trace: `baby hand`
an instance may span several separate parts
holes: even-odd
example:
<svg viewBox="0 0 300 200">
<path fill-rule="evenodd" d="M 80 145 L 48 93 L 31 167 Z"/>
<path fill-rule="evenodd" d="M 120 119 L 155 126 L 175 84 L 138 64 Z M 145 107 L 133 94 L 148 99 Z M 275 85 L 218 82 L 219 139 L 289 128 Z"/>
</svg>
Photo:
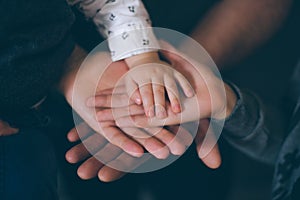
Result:
<svg viewBox="0 0 300 200">
<path fill-rule="evenodd" d="M 163 118 L 167 117 L 166 107 L 166 103 L 165 92 L 171 105 L 172 111 L 175 113 L 180 113 L 181 111 L 179 92 L 177 87 L 177 83 L 178 83 L 187 97 L 192 97 L 194 94 L 192 87 L 183 75 L 171 67 L 167 63 L 160 60 L 157 54 L 152 52 L 139 55 L 126 59 L 127 64 L 129 65 L 130 69 L 126 77 L 125 85 L 126 85 L 127 92 L 130 98 L 131 99 L 138 104 L 143 104 L 144 109 L 146 116 L 151 117 L 155 116 L 159 118 Z"/>
</svg>

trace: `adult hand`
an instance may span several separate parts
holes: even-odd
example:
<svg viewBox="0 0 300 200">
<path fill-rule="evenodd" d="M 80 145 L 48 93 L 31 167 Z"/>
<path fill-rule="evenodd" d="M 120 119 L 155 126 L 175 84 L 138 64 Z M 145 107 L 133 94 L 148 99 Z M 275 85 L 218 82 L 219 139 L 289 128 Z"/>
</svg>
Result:
<svg viewBox="0 0 300 200">
<path fill-rule="evenodd" d="M 186 146 L 182 141 L 178 141 L 172 133 L 161 128 L 160 131 L 154 130 L 160 134 L 151 135 L 151 131 L 140 130 L 140 134 L 148 134 L 147 137 L 132 138 L 128 136 L 128 133 L 132 133 L 134 131 L 127 128 L 121 131 L 114 126 L 114 122 L 99 123 L 96 119 L 96 113 L 94 108 L 87 107 L 87 99 L 92 96 L 94 96 L 94 92 L 115 86 L 121 76 L 126 73 L 128 69 L 124 62 L 111 62 L 110 57 L 107 53 L 97 53 L 93 55 L 86 60 L 81 68 L 79 70 L 79 66 L 85 56 L 81 56 L 83 54 L 79 49 L 79 54 L 75 51 L 71 57 L 69 63 L 72 66 L 77 65 L 77 67 L 71 67 L 72 70 L 67 75 L 63 81 L 61 88 L 66 97 L 67 100 L 84 121 L 96 132 L 102 134 L 110 143 L 119 147 L 126 152 L 133 156 L 138 157 L 143 155 L 144 151 L 143 147 L 147 150 L 152 153 L 158 158 L 165 158 L 169 152 L 176 155 L 180 155 L 184 153 Z M 74 64 L 73 59 L 78 60 L 79 56 L 83 58 Z M 189 134 L 185 137 L 192 138 Z M 167 145 L 168 148 L 164 147 Z M 109 67 L 105 69 L 108 65 Z"/>
<path fill-rule="evenodd" d="M 0 136 L 7 136 L 12 135 L 18 133 L 19 130 L 16 128 L 9 127 L 11 126 L 8 123 L 1 120 L 0 121 Z"/>
<path fill-rule="evenodd" d="M 142 157 L 138 158 L 131 156 L 116 146 L 110 143 L 100 134 L 96 133 L 84 122 L 71 130 L 68 134 L 68 140 L 71 142 L 78 142 L 81 138 L 82 142 L 76 145 L 69 150 L 66 154 L 66 158 L 68 162 L 73 163 L 77 163 L 83 161 L 79 168 L 77 172 L 80 178 L 85 179 L 90 179 L 98 176 L 99 180 L 106 182 L 110 182 L 118 179 L 125 175 L 126 173 L 131 171 L 143 164 L 151 157 L 149 154 L 145 155 Z M 179 127 L 174 126 L 169 128 L 170 131 L 182 133 L 178 137 L 181 135 L 186 135 L 188 132 L 184 129 L 178 130 Z M 192 141 L 184 140 L 184 141 L 188 147 Z M 86 146 L 90 147 L 87 150 Z"/>
<path fill-rule="evenodd" d="M 199 123 L 199 128 L 197 133 L 195 137 L 196 149 L 199 157 L 203 162 L 207 166 L 214 169 L 219 167 L 221 163 L 221 158 L 220 154 L 214 133 L 209 125 L 209 119 L 202 119 Z M 128 124 L 132 123 L 129 117 L 122 117 L 130 114 L 134 115 L 133 118 L 140 119 L 144 118 L 144 111 L 143 107 L 133 104 L 128 107 L 123 108 L 119 108 L 111 109 L 106 109 L 102 110 L 97 113 L 97 118 L 100 123 L 115 120 L 122 124 L 122 122 Z M 127 105 L 128 100 L 128 96 L 124 95 L 116 96 L 111 95 L 112 90 L 108 90 L 102 91 L 101 95 L 97 95 L 92 101 L 94 106 L 108 107 L 112 104 L 106 102 L 117 101 L 118 106 L 123 106 Z M 175 114 L 169 111 L 172 109 L 167 109 L 169 110 L 168 119 Z M 177 123 L 176 119 L 174 116 L 172 123 Z M 136 126 L 143 125 L 144 124 L 140 123 L 140 124 Z M 182 134 L 184 136 L 181 138 L 188 138 Z M 116 100 L 112 100 L 115 96 Z M 149 119 L 146 116 L 145 119 Z M 125 122 L 123 121 L 125 118 Z M 205 137 L 207 138 L 205 141 Z M 136 122 L 139 123 L 140 121 Z"/>
</svg>

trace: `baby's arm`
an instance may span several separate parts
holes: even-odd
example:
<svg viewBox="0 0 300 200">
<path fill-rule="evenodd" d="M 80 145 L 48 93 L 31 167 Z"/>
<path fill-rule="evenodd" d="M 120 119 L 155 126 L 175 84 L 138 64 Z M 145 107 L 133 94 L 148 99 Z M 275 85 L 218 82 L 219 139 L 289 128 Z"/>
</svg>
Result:
<svg viewBox="0 0 300 200">
<path fill-rule="evenodd" d="M 167 67 L 167 63 L 160 61 L 158 54 L 159 45 L 151 27 L 151 22 L 148 14 L 143 4 L 140 0 L 130 0 L 126 1 L 120 0 L 68 0 L 69 4 L 75 5 L 84 13 L 86 17 L 92 19 L 98 30 L 104 37 L 108 38 L 109 47 L 111 52 L 111 57 L 114 62 L 124 58 L 130 69 L 141 66 L 138 70 L 130 70 L 127 80 L 126 85 L 128 92 L 132 99 L 138 104 L 143 104 L 146 115 L 152 118 L 155 114 L 159 117 L 163 118 L 167 116 L 165 109 L 165 91 L 166 91 L 174 112 L 177 113 L 181 111 L 178 91 L 176 82 L 178 82 L 187 96 L 193 96 L 192 90 L 187 80 L 181 74 L 177 73 L 169 67 Z"/>
<path fill-rule="evenodd" d="M 108 38 L 109 47 L 111 52 L 112 60 L 115 61 L 121 60 L 129 57 L 135 55 L 148 52 L 157 51 L 159 47 L 157 40 L 152 30 L 149 16 L 141 0 L 67 0 L 69 4 L 76 5 L 81 12 L 88 18 L 92 20 L 96 26 L 97 30 L 103 37 Z"/>
</svg>

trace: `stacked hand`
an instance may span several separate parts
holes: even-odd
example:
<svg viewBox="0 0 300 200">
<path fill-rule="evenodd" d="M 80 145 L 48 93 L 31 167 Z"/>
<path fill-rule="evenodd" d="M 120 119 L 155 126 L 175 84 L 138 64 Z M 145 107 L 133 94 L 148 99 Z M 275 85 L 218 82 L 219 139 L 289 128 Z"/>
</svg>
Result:
<svg viewBox="0 0 300 200">
<path fill-rule="evenodd" d="M 174 112 L 170 103 L 167 100 L 165 106 L 167 111 L 168 117 L 163 120 L 159 117 L 153 116 L 150 121 L 148 116 L 145 115 L 145 107 L 142 105 L 137 105 L 133 98 L 128 96 L 128 87 L 119 87 L 115 90 L 109 89 L 114 87 L 122 75 L 124 75 L 129 70 L 123 62 L 113 63 L 105 72 L 98 84 L 97 77 L 92 78 L 98 74 L 93 72 L 100 68 L 92 62 L 88 64 L 87 73 L 82 78 L 90 81 L 90 85 L 97 84 L 96 92 L 96 96 L 91 98 L 95 90 L 88 91 L 85 87 L 81 89 L 84 98 L 80 101 L 73 101 L 73 107 L 78 113 L 94 131 L 87 131 L 81 130 L 79 135 L 84 142 L 72 148 L 67 154 L 67 159 L 72 163 L 77 162 L 83 159 L 87 159 L 80 167 L 78 173 L 83 178 L 92 178 L 98 174 L 99 178 L 104 181 L 112 181 L 124 174 L 116 169 L 125 169 L 131 171 L 146 161 L 148 157 L 144 158 L 143 154 L 145 149 L 157 158 L 164 159 L 171 153 L 177 155 L 184 153 L 186 147 L 190 145 L 192 137 L 186 130 L 182 129 L 177 132 L 178 127 L 160 128 L 161 126 L 181 124 L 181 123 L 201 120 L 199 129 L 195 139 L 199 156 L 208 167 L 216 168 L 220 165 L 221 161 L 217 145 L 214 137 L 209 128 L 209 118 L 223 119 L 230 114 L 235 102 L 235 96 L 229 87 L 225 84 L 226 96 L 222 90 L 223 82 L 216 77 L 209 69 L 201 66 L 197 63 L 188 61 L 180 56 L 167 52 L 163 52 L 164 56 L 171 62 L 172 67 L 180 72 L 185 77 L 189 80 L 195 91 L 195 96 L 191 98 L 182 98 L 182 113 Z M 90 60 L 109 64 L 107 54 L 98 54 L 95 58 Z M 69 134 L 70 141 L 74 141 L 79 138 L 78 131 L 72 130 Z M 209 143 L 215 146 L 212 150 L 207 150 L 205 146 Z M 210 133 L 208 138 L 204 144 L 203 142 L 207 133 Z M 195 107 L 199 107 L 201 112 L 195 112 Z M 86 106 L 88 111 L 81 111 Z M 233 99 L 227 103 L 226 99 Z M 88 145 L 88 150 L 83 144 Z M 118 168 L 118 166 L 124 166 L 124 168 Z M 92 153 L 93 157 L 88 153 Z"/>
</svg>

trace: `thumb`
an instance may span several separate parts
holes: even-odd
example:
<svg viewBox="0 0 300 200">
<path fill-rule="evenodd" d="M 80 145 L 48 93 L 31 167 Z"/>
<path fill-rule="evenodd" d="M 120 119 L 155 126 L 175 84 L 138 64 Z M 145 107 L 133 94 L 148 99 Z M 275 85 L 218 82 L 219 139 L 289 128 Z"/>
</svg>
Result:
<svg viewBox="0 0 300 200">
<path fill-rule="evenodd" d="M 221 164 L 221 157 L 218 146 L 217 141 L 213 132 L 209 127 L 209 121 L 210 120 L 206 119 L 205 120 L 201 120 L 199 125 L 200 125 L 198 132 L 195 138 L 196 147 L 197 151 L 199 157 L 206 166 L 210 168 L 214 169 L 218 168 Z"/>
</svg>

